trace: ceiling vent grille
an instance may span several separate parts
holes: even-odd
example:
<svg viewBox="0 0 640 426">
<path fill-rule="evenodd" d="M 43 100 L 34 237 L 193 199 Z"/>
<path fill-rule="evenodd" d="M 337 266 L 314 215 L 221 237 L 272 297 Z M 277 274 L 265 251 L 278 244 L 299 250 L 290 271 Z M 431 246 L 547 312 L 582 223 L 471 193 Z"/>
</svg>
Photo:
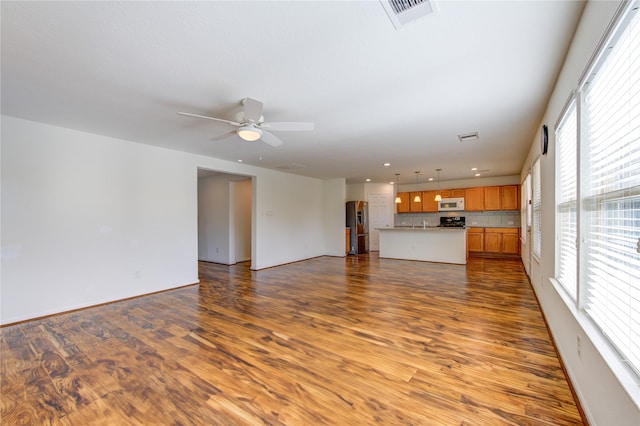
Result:
<svg viewBox="0 0 640 426">
<path fill-rule="evenodd" d="M 380 0 L 382 5 L 394 26 L 397 30 L 407 24 L 425 16 L 438 11 L 437 4 L 434 0 Z"/>
<path fill-rule="evenodd" d="M 479 139 L 479 135 L 478 132 L 472 132 L 470 133 L 460 134 L 458 135 L 458 139 L 462 142 L 477 140 Z"/>
<path fill-rule="evenodd" d="M 306 166 L 298 163 L 292 163 L 288 164 L 284 164 L 276 166 L 276 168 L 280 170 L 287 171 L 301 169 L 306 168 Z"/>
</svg>

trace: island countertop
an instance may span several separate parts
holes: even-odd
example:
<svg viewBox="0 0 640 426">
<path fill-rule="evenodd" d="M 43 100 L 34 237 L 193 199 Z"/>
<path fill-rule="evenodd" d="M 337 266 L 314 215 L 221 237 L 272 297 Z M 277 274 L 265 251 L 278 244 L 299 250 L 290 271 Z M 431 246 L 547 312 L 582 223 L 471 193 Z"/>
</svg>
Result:
<svg viewBox="0 0 640 426">
<path fill-rule="evenodd" d="M 384 228 L 376 228 L 380 231 L 380 258 L 387 258 L 461 264 L 467 264 L 466 237 L 466 228 L 426 227 L 388 227 Z"/>
</svg>

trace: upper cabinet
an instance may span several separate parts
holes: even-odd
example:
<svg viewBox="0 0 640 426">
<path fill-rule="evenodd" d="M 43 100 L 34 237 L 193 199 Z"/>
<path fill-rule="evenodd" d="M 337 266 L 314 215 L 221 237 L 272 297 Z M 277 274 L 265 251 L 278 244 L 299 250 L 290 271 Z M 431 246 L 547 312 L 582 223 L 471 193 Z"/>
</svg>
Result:
<svg viewBox="0 0 640 426">
<path fill-rule="evenodd" d="M 484 192 L 482 187 L 475 188 L 467 188 L 465 191 L 465 211 L 481 211 L 485 210 L 484 201 Z"/>
<path fill-rule="evenodd" d="M 491 187 L 484 187 L 484 210 L 493 211 L 497 210 L 501 210 L 500 205 L 501 205 L 500 200 L 500 187 L 496 186 Z"/>
<path fill-rule="evenodd" d="M 401 198 L 401 203 L 397 205 L 397 213 L 424 212 L 438 212 L 438 203 L 434 200 L 437 193 L 443 198 L 455 198 L 464 197 L 465 201 L 465 211 L 511 211 L 519 209 L 519 185 L 505 185 L 503 186 L 477 187 L 473 188 L 436 190 L 411 192 L 398 192 L 397 196 Z M 421 202 L 416 202 L 413 201 L 416 195 L 421 196 Z"/>
<path fill-rule="evenodd" d="M 397 208 L 397 213 L 409 213 L 410 211 L 409 194 L 408 192 L 398 192 L 396 197 L 399 197 L 401 201 L 399 204 L 396 204 Z"/>
<path fill-rule="evenodd" d="M 484 187 L 484 210 L 491 211 L 495 211 L 499 210 L 503 211 L 508 210 L 518 210 L 519 206 L 518 185 L 509 185 L 503 186 Z"/>
<path fill-rule="evenodd" d="M 507 186 L 501 186 L 501 206 L 502 210 L 519 210 L 520 206 L 519 205 L 520 198 L 519 193 L 519 185 L 511 185 Z"/>
<path fill-rule="evenodd" d="M 437 191 L 441 196 L 443 198 L 458 198 L 465 197 L 465 190 L 463 189 L 447 189 L 445 190 Z"/>
<path fill-rule="evenodd" d="M 438 202 L 435 201 L 435 197 L 438 192 L 434 190 L 432 191 L 423 191 L 422 200 L 422 212 L 438 212 Z"/>
<path fill-rule="evenodd" d="M 409 193 L 410 205 L 410 211 L 413 212 L 422 212 L 422 192 L 420 191 L 418 192 L 411 192 Z M 416 196 L 420 196 L 421 201 L 418 202 L 414 201 Z"/>
</svg>

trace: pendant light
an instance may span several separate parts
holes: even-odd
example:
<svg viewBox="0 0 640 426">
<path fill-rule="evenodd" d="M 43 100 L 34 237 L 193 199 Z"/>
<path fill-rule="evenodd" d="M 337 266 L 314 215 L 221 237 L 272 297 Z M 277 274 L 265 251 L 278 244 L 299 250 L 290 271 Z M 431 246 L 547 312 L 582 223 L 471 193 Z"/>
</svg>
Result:
<svg viewBox="0 0 640 426">
<path fill-rule="evenodd" d="M 443 170 L 439 168 L 435 170 L 438 172 L 437 181 L 437 191 L 434 201 L 441 201 L 442 199 L 441 195 L 439 193 L 439 179 L 440 171 Z"/>
<path fill-rule="evenodd" d="M 421 202 L 421 198 L 418 192 L 418 177 L 420 173 L 420 171 L 415 171 L 416 177 L 416 194 L 413 200 L 413 202 L 417 203 Z"/>
<path fill-rule="evenodd" d="M 400 173 L 396 173 L 396 191 L 395 204 L 401 204 L 402 202 L 402 201 L 398 194 L 399 178 Z"/>
</svg>

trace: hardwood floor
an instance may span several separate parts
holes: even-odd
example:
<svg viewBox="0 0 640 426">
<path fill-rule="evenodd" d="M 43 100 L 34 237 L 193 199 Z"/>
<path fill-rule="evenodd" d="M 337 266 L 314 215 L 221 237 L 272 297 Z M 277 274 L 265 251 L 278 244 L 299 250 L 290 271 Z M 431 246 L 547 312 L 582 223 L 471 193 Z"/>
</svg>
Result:
<svg viewBox="0 0 640 426">
<path fill-rule="evenodd" d="M 119 425 L 262 424 L 278 425 L 429 424 L 479 424 L 558 425 L 582 422 L 520 260 L 473 258 L 467 266 L 380 259 L 375 254 L 338 258 L 324 257 L 255 272 L 245 264 L 230 266 L 200 263 L 201 284 L 121 302 L 1 328 L 1 424 Z"/>
</svg>

